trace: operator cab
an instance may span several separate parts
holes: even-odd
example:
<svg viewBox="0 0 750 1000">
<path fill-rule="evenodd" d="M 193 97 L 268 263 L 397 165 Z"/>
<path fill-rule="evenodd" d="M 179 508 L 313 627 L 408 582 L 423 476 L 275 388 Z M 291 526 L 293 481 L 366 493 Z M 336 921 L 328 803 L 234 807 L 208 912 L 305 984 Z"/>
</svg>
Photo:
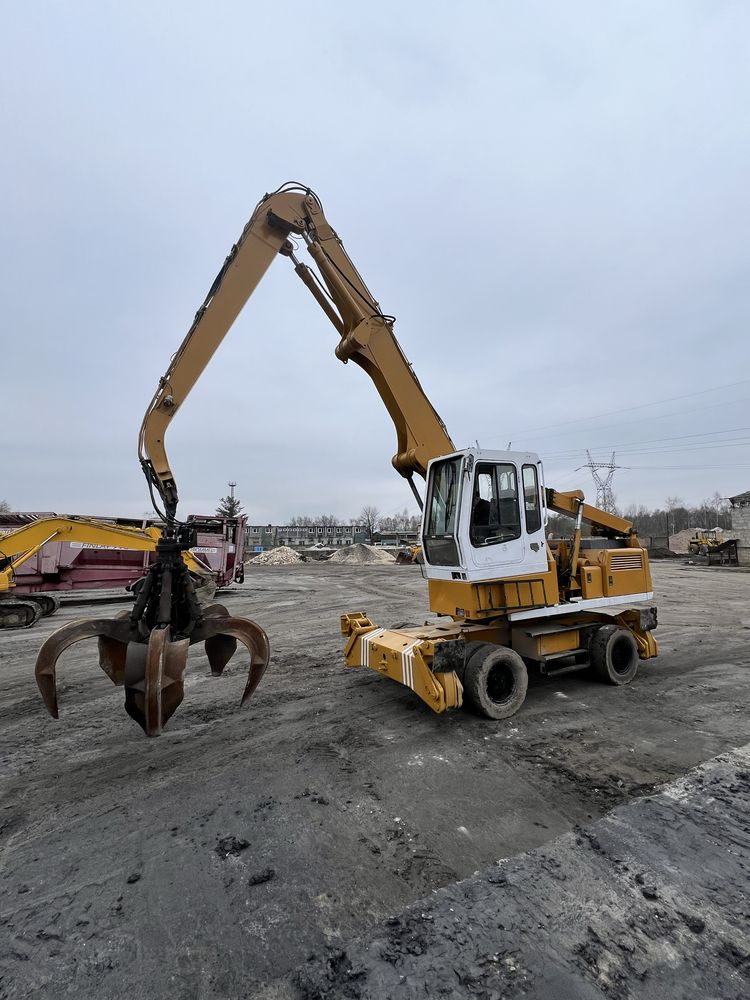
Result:
<svg viewBox="0 0 750 1000">
<path fill-rule="evenodd" d="M 522 575 L 547 571 L 547 558 L 544 531 L 547 519 L 545 504 L 542 463 L 534 453 L 468 449 L 457 453 L 431 461 L 428 468 L 426 499 L 422 527 L 422 543 L 427 577 L 433 579 L 490 580 L 509 575 Z"/>
</svg>

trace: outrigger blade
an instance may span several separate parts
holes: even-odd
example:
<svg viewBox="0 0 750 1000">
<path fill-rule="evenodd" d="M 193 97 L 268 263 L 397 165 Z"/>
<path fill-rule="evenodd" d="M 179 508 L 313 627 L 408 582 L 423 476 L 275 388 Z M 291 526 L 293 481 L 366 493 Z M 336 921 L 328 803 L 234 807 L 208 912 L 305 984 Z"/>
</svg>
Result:
<svg viewBox="0 0 750 1000">
<path fill-rule="evenodd" d="M 58 718 L 56 667 L 59 656 L 73 644 L 88 638 L 98 637 L 100 666 L 114 684 L 125 687 L 125 710 L 149 736 L 157 736 L 184 698 L 184 676 L 189 646 L 204 641 L 212 675 L 220 676 L 236 649 L 238 640 L 248 649 L 251 661 L 241 705 L 248 701 L 257 687 L 268 665 L 270 651 L 267 636 L 261 627 L 247 619 L 232 617 L 223 605 L 218 604 L 202 609 L 197 599 L 190 575 L 181 558 L 181 552 L 195 544 L 193 532 L 182 531 L 162 538 L 157 546 L 157 560 L 151 567 L 137 598 L 132 613 L 124 612 L 112 619 L 79 620 L 63 626 L 50 635 L 38 654 L 35 672 L 37 683 L 45 705 L 52 716 Z"/>
</svg>

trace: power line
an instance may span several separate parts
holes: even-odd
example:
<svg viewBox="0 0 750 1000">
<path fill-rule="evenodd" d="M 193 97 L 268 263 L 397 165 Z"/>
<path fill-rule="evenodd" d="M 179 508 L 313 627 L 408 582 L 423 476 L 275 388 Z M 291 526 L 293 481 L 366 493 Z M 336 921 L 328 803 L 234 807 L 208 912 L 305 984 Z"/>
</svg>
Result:
<svg viewBox="0 0 750 1000">
<path fill-rule="evenodd" d="M 738 434 L 750 431 L 750 427 L 740 427 L 707 432 L 667 437 L 646 439 L 639 441 L 622 442 L 615 444 L 598 445 L 599 448 L 614 449 L 620 451 L 629 449 L 638 448 L 643 445 L 660 444 L 673 441 L 685 441 L 690 439 L 710 437 L 722 434 Z M 699 441 L 692 445 L 679 446 L 675 447 L 669 446 L 668 450 L 689 450 L 725 446 L 734 444 L 743 445 L 748 442 L 747 438 L 726 439 L 725 440 L 710 442 Z M 546 456 L 572 456 L 584 450 L 581 446 L 557 451 L 545 451 Z"/>
<path fill-rule="evenodd" d="M 750 469 L 750 464 L 741 465 L 735 463 L 731 463 L 726 465 L 702 465 L 668 466 L 664 465 L 652 466 L 622 466 L 623 469 L 645 471 L 662 471 L 669 470 L 692 471 L 700 471 L 708 469 L 715 470 L 723 470 Z"/>
<path fill-rule="evenodd" d="M 688 414 L 692 416 L 696 413 L 721 407 L 724 411 L 729 406 L 750 403 L 750 398 L 742 398 L 728 402 L 724 400 L 702 406 L 693 405 L 685 409 L 664 413 L 645 416 L 632 420 L 619 421 L 613 424 L 596 426 L 595 431 L 618 430 L 636 425 L 647 423 L 649 427 L 660 420 L 667 420 L 674 417 L 683 418 Z M 572 433 L 590 433 L 585 428 L 571 432 L 565 430 L 550 434 L 545 434 L 541 440 L 546 441 L 556 437 L 570 437 Z M 501 439 L 492 439 L 496 442 Z"/>
<path fill-rule="evenodd" d="M 597 414 L 534 428 L 513 434 L 512 438 L 518 439 L 530 434 L 551 429 L 557 429 L 575 424 L 586 423 L 620 413 L 631 412 L 665 403 L 686 399 L 719 391 L 750 383 L 750 379 L 738 381 L 672 397 L 658 399 L 628 407 L 607 411 Z"/>
<path fill-rule="evenodd" d="M 680 453 L 693 453 L 712 452 L 720 449 L 733 448 L 743 449 L 750 446 L 750 438 L 732 440 L 726 443 L 718 442 L 682 446 L 634 449 L 618 449 L 619 454 L 629 457 L 633 457 L 653 455 L 668 455 Z M 575 459 L 585 449 L 578 449 L 569 453 L 564 453 L 551 457 L 564 461 Z"/>
</svg>

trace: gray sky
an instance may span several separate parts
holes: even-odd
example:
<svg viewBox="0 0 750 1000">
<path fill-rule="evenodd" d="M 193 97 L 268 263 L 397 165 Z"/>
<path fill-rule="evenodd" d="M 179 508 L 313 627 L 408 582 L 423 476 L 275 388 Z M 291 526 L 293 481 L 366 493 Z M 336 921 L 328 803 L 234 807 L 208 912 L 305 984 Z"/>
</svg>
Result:
<svg viewBox="0 0 750 1000">
<path fill-rule="evenodd" d="M 614 478 L 618 502 L 658 505 L 674 493 L 695 504 L 716 490 L 726 496 L 750 488 L 748 172 L 750 157 L 750 6 L 741 1 L 401 3 L 93 2 L 3 4 L 2 125 L 3 440 L 0 494 L 16 509 L 138 514 L 150 508 L 136 456 L 136 436 L 146 404 L 231 245 L 262 194 L 293 178 L 312 186 L 384 311 L 397 315 L 397 336 L 458 445 L 530 448 L 545 458 L 547 484 L 592 491 L 584 448 L 605 459 L 614 446 L 623 469 Z M 294 514 L 330 511 L 346 518 L 372 502 L 386 515 L 413 505 L 407 484 L 389 466 L 396 438 L 385 409 L 364 372 L 334 359 L 335 332 L 288 266 L 277 261 L 171 427 L 167 445 L 183 500 L 180 513 L 211 512 L 233 478 L 252 521 L 283 521 Z"/>
</svg>

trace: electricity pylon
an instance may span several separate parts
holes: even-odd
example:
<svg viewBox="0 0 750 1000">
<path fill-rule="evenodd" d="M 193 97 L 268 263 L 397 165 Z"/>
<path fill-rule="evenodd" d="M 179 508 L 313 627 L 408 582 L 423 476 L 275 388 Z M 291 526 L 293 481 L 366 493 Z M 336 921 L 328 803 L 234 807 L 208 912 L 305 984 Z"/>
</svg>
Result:
<svg viewBox="0 0 750 1000">
<path fill-rule="evenodd" d="M 587 455 L 588 461 L 585 467 L 590 470 L 596 486 L 597 494 L 596 505 L 599 509 L 611 513 L 616 513 L 615 500 L 612 484 L 615 471 L 618 467 L 615 462 L 615 451 L 612 452 L 611 459 L 607 462 L 595 462 L 587 448 Z M 606 477 L 601 474 L 601 470 L 606 470 Z"/>
</svg>

